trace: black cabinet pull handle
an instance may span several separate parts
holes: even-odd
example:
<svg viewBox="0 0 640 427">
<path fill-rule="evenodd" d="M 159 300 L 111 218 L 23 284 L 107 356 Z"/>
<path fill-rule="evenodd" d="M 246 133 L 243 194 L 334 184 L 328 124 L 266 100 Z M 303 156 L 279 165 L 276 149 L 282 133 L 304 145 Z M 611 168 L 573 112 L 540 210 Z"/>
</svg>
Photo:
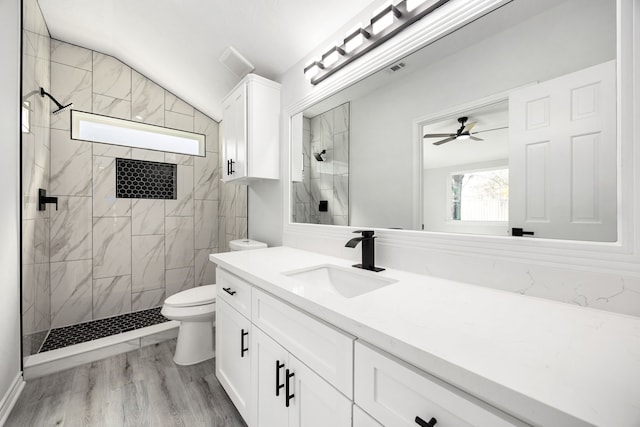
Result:
<svg viewBox="0 0 640 427">
<path fill-rule="evenodd" d="M 229 287 L 225 288 L 223 288 L 224 291 L 228 293 L 228 294 L 233 296 L 234 295 L 236 294 L 236 291 L 231 291 L 231 288 Z"/>
<path fill-rule="evenodd" d="M 235 173 L 235 171 L 233 167 L 233 166 L 235 162 L 231 159 L 230 162 L 230 173 L 231 175 Z"/>
<path fill-rule="evenodd" d="M 433 427 L 437 424 L 437 420 L 436 419 L 432 417 L 429 421 L 429 422 L 424 421 L 423 419 L 418 416 L 417 415 L 414 422 L 422 427 Z"/>
<path fill-rule="evenodd" d="M 512 228 L 512 236 L 521 237 L 525 235 L 529 235 L 533 236 L 534 234 L 534 232 L 530 231 L 525 231 L 521 228 L 514 228 L 516 227 Z"/>
<path fill-rule="evenodd" d="M 285 387 L 285 384 L 280 384 L 280 369 L 284 367 L 284 363 L 281 364 L 279 360 L 276 360 L 276 396 L 279 396 L 280 392 L 280 389 Z"/>
<path fill-rule="evenodd" d="M 227 160 L 227 175 L 231 174 L 230 173 L 229 170 L 230 172 L 230 167 L 229 160 Z"/>
<path fill-rule="evenodd" d="M 294 394 L 290 394 L 290 379 L 294 377 L 294 373 L 292 372 L 290 373 L 289 369 L 286 369 L 286 385 L 285 389 L 286 407 L 289 407 L 290 403 L 290 400 L 294 398 L 295 396 Z"/>
<path fill-rule="evenodd" d="M 241 358 L 243 358 L 246 351 L 247 353 L 249 349 L 247 348 L 245 348 L 244 339 L 249 333 L 250 332 L 243 330 L 245 329 L 241 329 Z"/>
</svg>

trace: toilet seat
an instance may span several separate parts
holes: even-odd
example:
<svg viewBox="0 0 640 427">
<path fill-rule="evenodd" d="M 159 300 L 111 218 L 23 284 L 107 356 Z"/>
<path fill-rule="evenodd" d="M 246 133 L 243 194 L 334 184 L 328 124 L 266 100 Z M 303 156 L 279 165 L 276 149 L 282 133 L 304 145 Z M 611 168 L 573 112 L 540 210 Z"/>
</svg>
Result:
<svg viewBox="0 0 640 427">
<path fill-rule="evenodd" d="M 206 285 L 204 286 L 200 286 L 183 291 L 170 296 L 165 300 L 164 305 L 171 307 L 193 307 L 215 303 L 216 297 L 216 285 Z"/>
</svg>

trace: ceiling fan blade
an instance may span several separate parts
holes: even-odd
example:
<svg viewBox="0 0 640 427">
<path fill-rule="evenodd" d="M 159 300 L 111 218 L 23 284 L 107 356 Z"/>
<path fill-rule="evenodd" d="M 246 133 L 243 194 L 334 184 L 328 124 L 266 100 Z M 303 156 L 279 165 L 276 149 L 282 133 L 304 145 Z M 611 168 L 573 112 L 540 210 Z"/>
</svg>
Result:
<svg viewBox="0 0 640 427">
<path fill-rule="evenodd" d="M 426 134 L 422 137 L 425 138 L 430 138 L 437 137 L 441 138 L 446 137 L 451 137 L 456 135 L 445 133 L 441 134 Z"/>
<path fill-rule="evenodd" d="M 450 136 L 450 137 L 433 143 L 433 145 L 440 145 L 451 141 L 456 139 L 456 137 L 454 136 Z"/>
<path fill-rule="evenodd" d="M 505 127 L 500 127 L 491 129 L 487 129 L 471 133 L 474 134 L 485 132 L 493 131 L 497 130 L 508 129 L 508 126 L 503 126 Z"/>
<path fill-rule="evenodd" d="M 473 127 L 477 124 L 477 122 L 474 122 L 466 124 L 462 133 L 466 132 L 470 132 Z"/>
<path fill-rule="evenodd" d="M 470 136 L 470 139 L 476 141 L 484 141 L 483 139 L 472 136 Z"/>
</svg>

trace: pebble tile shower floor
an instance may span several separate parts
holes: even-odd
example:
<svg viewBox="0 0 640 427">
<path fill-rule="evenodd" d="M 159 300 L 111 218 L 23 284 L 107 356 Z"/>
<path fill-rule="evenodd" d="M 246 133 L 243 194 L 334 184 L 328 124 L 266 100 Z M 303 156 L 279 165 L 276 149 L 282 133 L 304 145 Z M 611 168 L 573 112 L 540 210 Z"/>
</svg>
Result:
<svg viewBox="0 0 640 427">
<path fill-rule="evenodd" d="M 51 330 L 39 351 L 40 353 L 65 347 L 133 330 L 158 324 L 169 321 L 160 313 L 161 307 L 151 309 L 73 325 L 54 329 Z"/>
</svg>

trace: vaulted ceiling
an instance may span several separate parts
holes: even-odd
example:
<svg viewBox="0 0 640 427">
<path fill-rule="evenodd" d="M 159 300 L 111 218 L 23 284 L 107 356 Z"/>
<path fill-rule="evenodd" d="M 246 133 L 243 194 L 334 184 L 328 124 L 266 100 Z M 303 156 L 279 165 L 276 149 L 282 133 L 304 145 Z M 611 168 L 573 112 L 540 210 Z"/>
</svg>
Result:
<svg viewBox="0 0 640 427">
<path fill-rule="evenodd" d="M 277 81 L 287 70 L 330 36 L 369 4 L 370 0 L 141 0 L 39 0 L 44 17 L 53 38 L 114 56 L 148 77 L 215 119 L 221 119 L 221 100 L 240 79 L 219 62 L 219 57 L 228 46 L 233 46 L 255 66 L 255 73 Z"/>
</svg>

